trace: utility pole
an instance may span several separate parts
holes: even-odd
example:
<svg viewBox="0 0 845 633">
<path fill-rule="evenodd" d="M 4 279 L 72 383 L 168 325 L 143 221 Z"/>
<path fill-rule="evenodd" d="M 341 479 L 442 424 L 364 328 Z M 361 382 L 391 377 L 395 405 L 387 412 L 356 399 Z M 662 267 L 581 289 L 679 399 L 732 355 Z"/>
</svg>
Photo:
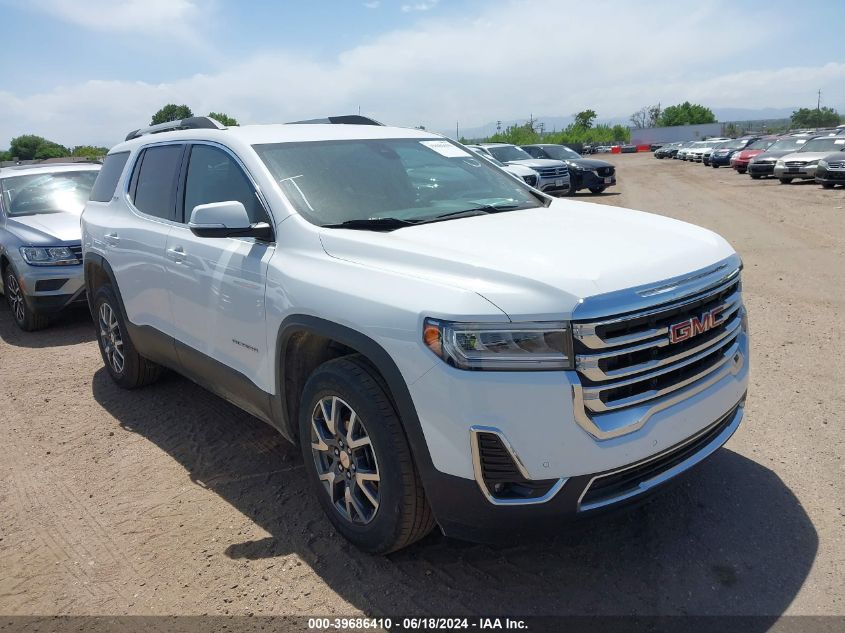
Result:
<svg viewBox="0 0 845 633">
<path fill-rule="evenodd" d="M 459 141 L 460 137 L 459 128 L 459 123 L 460 122 L 456 121 L 456 135 L 455 140 L 458 141 Z"/>
<path fill-rule="evenodd" d="M 820 112 L 820 103 L 821 95 L 821 91 L 819 88 L 818 93 L 817 108 L 817 112 Z"/>
<path fill-rule="evenodd" d="M 501 132 L 502 121 L 501 120 L 497 120 L 496 129 L 498 134 L 499 133 Z"/>
</svg>

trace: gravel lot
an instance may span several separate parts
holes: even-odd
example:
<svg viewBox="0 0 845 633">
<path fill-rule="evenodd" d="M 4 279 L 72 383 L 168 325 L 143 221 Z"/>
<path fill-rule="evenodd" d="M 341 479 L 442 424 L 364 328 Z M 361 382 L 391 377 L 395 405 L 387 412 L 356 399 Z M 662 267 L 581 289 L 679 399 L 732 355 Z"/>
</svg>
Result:
<svg viewBox="0 0 845 633">
<path fill-rule="evenodd" d="M 125 392 L 113 386 L 101 364 L 88 314 L 80 310 L 41 333 L 18 332 L 4 301 L 0 310 L 0 418 L 3 436 L 0 472 L 0 614 L 243 614 L 373 615 L 432 614 L 845 614 L 843 423 L 845 416 L 845 339 L 837 333 L 845 310 L 845 190 L 826 191 L 812 184 L 784 186 L 775 181 L 755 182 L 734 172 L 638 155 L 613 156 L 621 174 L 615 191 L 599 197 L 582 194 L 577 199 L 652 211 L 700 224 L 726 235 L 743 257 L 752 336 L 752 381 L 745 423 L 724 449 L 668 493 L 641 508 L 544 542 L 496 548 L 447 540 L 438 534 L 387 558 L 360 554 L 335 534 L 308 493 L 298 453 L 270 428 L 174 374 L 145 391 Z"/>
</svg>

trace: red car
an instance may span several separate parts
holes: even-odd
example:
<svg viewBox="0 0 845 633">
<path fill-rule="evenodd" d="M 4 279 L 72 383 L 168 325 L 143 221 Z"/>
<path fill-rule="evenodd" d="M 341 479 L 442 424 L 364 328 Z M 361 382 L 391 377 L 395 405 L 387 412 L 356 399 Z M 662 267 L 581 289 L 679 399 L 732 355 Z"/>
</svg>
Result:
<svg viewBox="0 0 845 633">
<path fill-rule="evenodd" d="M 730 160 L 730 166 L 738 172 L 742 174 L 746 173 L 749 161 L 754 157 L 764 152 L 775 142 L 782 137 L 774 136 L 766 136 L 756 141 L 740 152 L 735 153 Z"/>
</svg>

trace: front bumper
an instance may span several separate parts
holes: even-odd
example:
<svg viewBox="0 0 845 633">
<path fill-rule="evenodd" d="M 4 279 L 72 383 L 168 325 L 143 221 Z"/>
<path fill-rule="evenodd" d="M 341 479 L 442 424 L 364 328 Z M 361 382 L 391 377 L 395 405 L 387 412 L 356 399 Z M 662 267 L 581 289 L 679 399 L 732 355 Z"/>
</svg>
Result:
<svg viewBox="0 0 845 633">
<path fill-rule="evenodd" d="M 845 169 L 837 169 L 817 168 L 815 174 L 815 181 L 820 184 L 824 184 L 845 185 Z"/>
<path fill-rule="evenodd" d="M 82 303 L 86 300 L 83 269 L 83 265 L 63 266 L 31 266 L 25 263 L 21 263 L 16 266 L 15 271 L 22 289 L 26 303 L 31 310 L 39 314 L 51 314 L 56 313 L 75 303 Z"/>
<path fill-rule="evenodd" d="M 604 188 L 616 185 L 616 175 L 615 170 L 608 175 L 599 174 L 597 171 L 585 170 L 584 171 L 570 172 L 573 179 L 574 190 Z"/>
<path fill-rule="evenodd" d="M 731 154 L 723 155 L 717 155 L 713 154 L 715 155 L 711 155 L 710 160 L 711 166 L 727 166 L 731 165 Z"/>
<path fill-rule="evenodd" d="M 735 159 L 731 161 L 731 166 L 740 173 L 745 173 L 749 166 L 749 160 L 743 160 Z"/>
<path fill-rule="evenodd" d="M 480 542 L 508 542 L 515 538 L 552 534 L 565 527 L 610 511 L 623 509 L 641 503 L 672 484 L 682 475 L 711 456 L 728 441 L 739 426 L 743 417 L 745 394 L 742 399 L 729 410 L 696 434 L 657 454 L 619 468 L 567 478 L 546 502 L 529 505 L 493 505 L 481 494 L 475 482 L 459 477 L 438 473 L 433 486 L 437 492 L 429 497 L 440 527 L 447 536 Z"/>
<path fill-rule="evenodd" d="M 539 190 L 552 195 L 559 193 L 565 193 L 569 191 L 571 183 L 571 174 L 568 173 L 564 176 L 552 178 L 540 176 L 539 180 L 536 186 Z"/>
<path fill-rule="evenodd" d="M 767 176 L 773 176 L 775 164 L 773 163 L 762 163 L 752 162 L 747 165 L 747 172 L 752 175 Z"/>
<path fill-rule="evenodd" d="M 781 166 L 775 165 L 774 170 L 774 177 L 780 178 L 815 179 L 816 165 L 790 166 Z"/>
</svg>

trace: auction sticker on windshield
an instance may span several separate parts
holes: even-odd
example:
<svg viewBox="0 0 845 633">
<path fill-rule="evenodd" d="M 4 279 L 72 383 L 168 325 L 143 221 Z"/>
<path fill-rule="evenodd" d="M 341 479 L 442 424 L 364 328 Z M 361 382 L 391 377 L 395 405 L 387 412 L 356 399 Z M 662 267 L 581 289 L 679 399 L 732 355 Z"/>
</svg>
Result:
<svg viewBox="0 0 845 633">
<path fill-rule="evenodd" d="M 469 153 L 447 141 L 433 140 L 429 141 L 420 141 L 420 143 L 445 157 L 467 157 L 471 156 Z"/>
</svg>

